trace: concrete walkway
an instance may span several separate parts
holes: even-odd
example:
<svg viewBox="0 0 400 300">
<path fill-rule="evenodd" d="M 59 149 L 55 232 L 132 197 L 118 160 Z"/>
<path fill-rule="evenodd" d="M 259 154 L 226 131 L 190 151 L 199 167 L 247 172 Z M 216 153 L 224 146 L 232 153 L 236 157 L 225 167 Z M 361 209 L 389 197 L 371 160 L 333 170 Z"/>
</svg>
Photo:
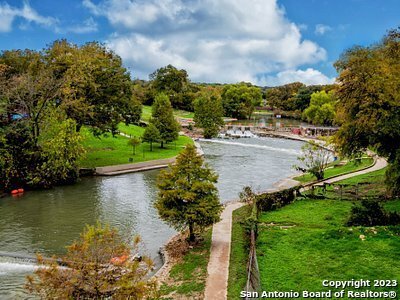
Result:
<svg viewBox="0 0 400 300">
<path fill-rule="evenodd" d="M 210 258 L 207 269 L 208 275 L 206 282 L 205 293 L 205 300 L 221 300 L 227 298 L 227 290 L 229 270 L 229 265 L 231 242 L 232 218 L 232 212 L 245 204 L 238 202 L 234 203 L 231 203 L 226 206 L 221 215 L 221 221 L 217 223 L 213 226 L 212 239 L 210 254 Z"/>
<path fill-rule="evenodd" d="M 175 156 L 174 158 L 155 160 L 147 161 L 143 162 L 128 164 L 116 165 L 112 166 L 98 167 L 96 168 L 95 173 L 97 175 L 110 176 L 114 175 L 118 175 L 127 173 L 144 171 L 149 170 L 162 168 L 166 168 L 169 164 L 173 164 L 175 161 Z"/>
<path fill-rule="evenodd" d="M 387 162 L 384 158 L 378 157 L 374 165 L 368 168 L 362 170 L 332 178 L 330 179 L 322 180 L 324 181 L 315 184 L 316 186 L 321 185 L 323 185 L 323 183 L 332 183 L 347 179 L 353 177 L 369 173 L 375 171 L 385 168 L 387 166 Z"/>
<path fill-rule="evenodd" d="M 227 291 L 229 272 L 230 253 L 231 243 L 232 212 L 245 204 L 236 202 L 227 205 L 221 215 L 221 221 L 213 226 L 212 241 L 210 253 L 210 258 L 207 269 L 208 273 L 205 290 L 205 300 L 222 300 L 227 299 Z M 385 159 L 378 157 L 374 165 L 366 169 L 343 175 L 314 184 L 317 185 L 321 185 L 324 183 L 331 183 L 379 170 L 387 166 L 387 163 Z M 271 192 L 283 189 L 297 185 L 295 180 L 288 179 L 282 181 L 277 184 L 275 189 L 268 190 L 267 192 Z"/>
</svg>

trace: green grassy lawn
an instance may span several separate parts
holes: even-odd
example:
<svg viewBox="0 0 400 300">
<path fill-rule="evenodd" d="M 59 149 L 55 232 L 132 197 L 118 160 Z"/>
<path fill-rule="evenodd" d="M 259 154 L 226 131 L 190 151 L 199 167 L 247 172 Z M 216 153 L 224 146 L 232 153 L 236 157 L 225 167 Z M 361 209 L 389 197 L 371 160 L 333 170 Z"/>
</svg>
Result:
<svg viewBox="0 0 400 300">
<path fill-rule="evenodd" d="M 343 165 L 340 165 L 338 161 L 331 163 L 329 167 L 326 169 L 324 178 L 328 178 L 334 176 L 340 175 L 359 170 L 371 165 L 373 163 L 373 159 L 369 157 L 367 158 L 362 158 L 361 161 L 357 162 L 353 161 L 350 161 Z M 294 179 L 302 183 L 304 183 L 311 182 L 316 180 L 316 177 L 308 173 L 305 174 L 294 178 Z"/>
<path fill-rule="evenodd" d="M 151 106 L 143 105 L 142 108 L 142 113 L 141 120 L 147 122 L 148 122 L 151 116 L 152 110 Z M 194 112 L 191 112 L 182 110 L 178 110 L 174 109 L 174 114 L 176 117 L 185 118 L 194 118 Z"/>
<path fill-rule="evenodd" d="M 344 226 L 350 215 L 351 206 L 356 202 L 353 194 L 352 201 L 341 201 L 336 198 L 314 199 L 307 197 L 299 198 L 293 203 L 275 211 L 260 213 L 257 246 L 257 254 L 261 280 L 262 290 L 271 291 L 326 291 L 330 289 L 322 286 L 322 280 L 340 280 L 363 279 L 369 280 L 382 279 L 400 280 L 400 226 L 350 227 Z M 243 207 L 233 212 L 232 235 L 232 242 L 228 286 L 228 299 L 238 299 L 241 291 L 246 284 L 246 267 L 248 255 L 247 245 L 248 241 L 242 222 L 246 219 L 250 212 L 249 207 Z M 360 191 L 369 192 L 375 197 L 381 197 L 384 193 L 384 177 L 385 169 L 341 181 L 340 184 L 346 184 L 350 188 L 357 186 Z M 400 199 L 382 202 L 387 211 L 400 212 Z M 358 290 L 389 291 L 394 289 L 399 292 L 398 288 L 377 288 L 371 287 Z M 359 237 L 365 235 L 364 241 Z"/>
<path fill-rule="evenodd" d="M 142 107 L 142 111 L 141 120 L 147 122 L 149 121 L 152 113 L 152 109 L 151 106 L 143 105 Z"/>
<path fill-rule="evenodd" d="M 238 296 L 243 289 L 246 285 L 247 278 L 246 267 L 247 262 L 249 253 L 248 252 L 248 238 L 245 229 L 242 225 L 241 221 L 242 223 L 251 213 L 251 206 L 243 206 L 233 212 L 232 219 L 232 230 L 230 260 L 229 270 L 228 289 L 228 299 L 238 299 Z"/>
<path fill-rule="evenodd" d="M 312 291 L 323 291 L 328 289 L 322 286 L 322 280 L 381 279 L 393 279 L 400 280 L 400 226 L 350 227 L 346 227 L 345 223 L 349 216 L 353 201 L 329 200 L 325 199 L 317 200 L 306 197 L 275 211 L 262 213 L 260 219 L 259 234 L 257 244 L 257 252 L 262 286 L 264 290 L 273 291 L 307 290 Z M 373 188 L 377 182 L 382 186 L 384 170 L 356 177 L 342 182 L 348 184 L 356 184 L 362 182 L 369 182 Z M 384 202 L 385 209 L 393 211 L 400 211 L 400 199 Z M 382 291 L 386 289 L 370 287 L 369 290 Z M 365 240 L 360 239 L 360 235 L 365 235 Z"/>
<path fill-rule="evenodd" d="M 128 146 L 128 138 L 120 135 L 113 137 L 111 135 L 103 136 L 99 138 L 94 137 L 87 128 L 84 127 L 80 130 L 84 138 L 83 144 L 86 150 L 86 154 L 84 159 L 79 163 L 83 167 L 91 167 L 89 168 L 113 165 L 124 164 L 129 163 L 129 158 L 133 158 L 133 162 L 139 162 L 159 159 L 170 158 L 175 156 L 183 149 L 186 144 L 193 143 L 191 139 L 185 136 L 179 136 L 177 141 L 165 145 L 165 149 L 161 149 L 159 143 L 154 143 L 152 153 L 150 150 L 150 145 L 147 143 L 143 143 L 136 147 L 136 153 L 134 156 L 132 146 Z M 144 128 L 132 125 L 127 126 L 121 124 L 119 128 L 123 132 L 137 136 L 141 136 L 144 132 Z"/>
<path fill-rule="evenodd" d="M 183 256 L 180 261 L 171 268 L 169 275 L 168 282 L 162 284 L 160 289 L 163 299 L 203 299 L 206 278 L 207 276 L 207 269 L 210 253 L 212 229 L 211 227 L 202 233 L 203 240 L 196 245 L 185 254 Z"/>
<path fill-rule="evenodd" d="M 363 227 L 348 228 L 344 226 L 344 222 L 348 218 L 351 205 L 349 201 L 327 200 L 315 200 L 305 199 L 273 212 L 264 213 L 261 217 L 264 226 L 260 226 L 257 248 L 262 287 L 267 290 L 278 290 L 282 291 L 299 290 L 307 290 L 314 291 L 323 290 L 321 283 L 323 279 L 339 280 L 364 279 L 395 279 L 400 280 L 400 253 L 397 249 L 400 249 L 400 227 L 376 227 L 376 235 L 371 229 Z M 270 223 L 285 225 L 294 225 L 294 227 L 282 229 L 278 226 L 266 226 Z M 398 206 L 400 201 L 398 200 L 389 205 Z M 359 238 L 360 234 L 366 236 L 364 242 Z"/>
<path fill-rule="evenodd" d="M 143 127 L 131 125 L 125 125 L 124 123 L 120 123 L 118 126 L 118 130 L 123 133 L 133 136 L 140 137 L 142 136 L 145 130 L 145 128 Z"/>
</svg>

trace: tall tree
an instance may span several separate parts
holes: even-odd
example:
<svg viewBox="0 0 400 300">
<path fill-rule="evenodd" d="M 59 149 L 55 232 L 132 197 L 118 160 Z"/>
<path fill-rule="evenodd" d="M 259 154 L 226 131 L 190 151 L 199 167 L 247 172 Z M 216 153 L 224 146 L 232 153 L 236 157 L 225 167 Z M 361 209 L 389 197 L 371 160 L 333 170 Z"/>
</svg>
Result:
<svg viewBox="0 0 400 300">
<path fill-rule="evenodd" d="M 250 118 L 256 106 L 261 104 L 262 98 L 262 92 L 260 88 L 252 86 L 251 84 L 242 82 L 238 84 L 226 85 L 223 90 L 222 95 L 222 102 L 225 113 L 228 116 L 240 119 L 246 119 Z"/>
<path fill-rule="evenodd" d="M 180 127 L 173 114 L 173 110 L 171 104 L 167 95 L 162 93 L 157 95 L 152 107 L 152 116 L 150 122 L 152 124 L 156 127 L 159 132 L 160 136 L 161 148 L 163 148 L 165 143 L 171 142 L 178 139 L 178 135 Z"/>
<path fill-rule="evenodd" d="M 133 249 L 124 241 L 117 230 L 98 224 L 93 226 L 87 226 L 79 239 L 67 248 L 67 254 L 58 261 L 62 263 L 62 268 L 53 260 L 45 260 L 39 257 L 39 262 L 43 265 L 34 271 L 34 276 L 28 276 L 26 287 L 30 292 L 36 294 L 42 299 L 157 299 L 157 285 L 155 280 L 147 278 L 153 267 L 152 261 L 147 256 L 138 261 L 132 254 L 132 250 L 137 253 L 137 246 L 140 240 L 135 238 Z"/>
<path fill-rule="evenodd" d="M 221 99 L 213 95 L 203 95 L 198 98 L 195 102 L 195 111 L 194 120 L 197 126 L 203 128 L 203 134 L 205 138 L 210 138 L 215 137 L 218 133 L 220 126 L 224 125 L 223 116 L 223 109 Z"/>
<path fill-rule="evenodd" d="M 301 87 L 293 98 L 292 105 L 292 109 L 295 110 L 304 111 L 310 104 L 311 96 L 313 93 L 321 91 L 321 90 L 325 88 L 321 85 L 310 85 L 312 86 L 307 86 Z"/>
<path fill-rule="evenodd" d="M 152 82 L 152 86 L 157 93 L 164 93 L 169 96 L 172 106 L 175 108 L 191 110 L 192 105 L 191 88 L 190 83 L 187 72 L 183 69 L 179 70 L 170 64 L 166 66 L 158 69 L 149 76 Z"/>
<path fill-rule="evenodd" d="M 336 139 L 341 151 L 349 155 L 353 155 L 370 146 L 374 147 L 380 155 L 386 156 L 391 165 L 387 174 L 387 182 L 393 185 L 388 187 L 399 196 L 400 188 L 400 177 L 391 178 L 389 177 L 400 173 L 394 170 L 400 170 L 400 148 L 399 144 L 400 134 L 400 29 L 395 29 L 388 32 L 381 42 L 369 47 L 354 47 L 346 51 L 334 65 L 339 73 L 338 82 L 336 93 L 338 100 L 338 119 L 342 124 Z"/>
<path fill-rule="evenodd" d="M 49 65 L 54 71 L 56 76 L 64 79 L 64 83 L 62 87 L 61 105 L 65 110 L 70 118 L 75 119 L 78 125 L 78 130 L 83 125 L 90 125 L 94 132 L 99 134 L 108 131 L 112 131 L 119 122 L 132 123 L 136 123 L 139 121 L 141 112 L 141 103 L 134 97 L 132 92 L 133 86 L 128 72 L 122 65 L 121 58 L 113 52 L 102 45 L 95 42 L 87 43 L 80 47 L 70 43 L 65 40 L 60 40 L 53 43 L 45 52 L 45 57 Z"/>
<path fill-rule="evenodd" d="M 272 88 L 266 90 L 266 99 L 267 103 L 270 107 L 274 109 L 278 109 L 288 111 L 296 110 L 295 108 L 296 96 L 299 90 L 305 87 L 304 83 L 295 82 Z"/>
<path fill-rule="evenodd" d="M 333 91 L 328 92 L 327 94 L 324 90 L 319 92 L 315 92 L 311 95 L 311 99 L 310 104 L 304 111 L 302 115 L 303 119 L 305 119 L 309 122 L 319 125 L 332 125 L 334 122 L 336 111 L 335 109 L 336 101 Z"/>
<path fill-rule="evenodd" d="M 189 241 L 195 241 L 195 227 L 203 228 L 219 221 L 222 207 L 219 202 L 218 191 L 215 185 L 218 177 L 216 173 L 209 168 L 204 162 L 203 158 L 196 153 L 196 148 L 192 145 L 188 145 L 178 156 L 175 164 L 170 166 L 168 170 L 161 171 L 158 182 L 159 193 L 155 205 L 161 218 L 169 224 L 178 230 L 189 229 Z"/>
</svg>

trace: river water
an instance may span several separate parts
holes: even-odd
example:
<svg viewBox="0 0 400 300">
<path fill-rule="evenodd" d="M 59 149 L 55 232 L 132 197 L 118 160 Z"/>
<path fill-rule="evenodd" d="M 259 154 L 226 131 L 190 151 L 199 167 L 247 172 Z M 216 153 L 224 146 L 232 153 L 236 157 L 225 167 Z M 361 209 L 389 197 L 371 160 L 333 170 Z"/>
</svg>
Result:
<svg viewBox="0 0 400 300">
<path fill-rule="evenodd" d="M 8 197 L 0 199 L 0 252 L 15 253 L 25 255 L 33 255 L 38 252 L 46 255 L 61 254 L 65 252 L 65 246 L 72 243 L 78 237 L 85 224 L 93 224 L 98 220 L 117 227 L 125 237 L 141 234 L 143 242 L 141 252 L 151 256 L 159 267 L 161 262 L 157 253 L 160 247 L 176 232 L 159 219 L 153 205 L 157 194 L 156 181 L 158 170 L 109 177 L 82 178 L 79 183 L 71 186 L 58 187 L 50 190 L 29 192 L 18 198 Z M 218 189 L 222 203 L 239 198 L 238 194 L 244 186 L 251 185 L 255 191 L 261 191 L 272 187 L 274 183 L 292 174 L 294 165 L 302 147 L 302 142 L 281 139 L 265 138 L 252 138 L 248 139 L 200 141 L 207 162 L 219 175 Z M 24 277 L 33 271 L 34 265 L 28 262 L 0 257 L 0 299 L 26 299 L 27 296 L 23 289 Z"/>
</svg>

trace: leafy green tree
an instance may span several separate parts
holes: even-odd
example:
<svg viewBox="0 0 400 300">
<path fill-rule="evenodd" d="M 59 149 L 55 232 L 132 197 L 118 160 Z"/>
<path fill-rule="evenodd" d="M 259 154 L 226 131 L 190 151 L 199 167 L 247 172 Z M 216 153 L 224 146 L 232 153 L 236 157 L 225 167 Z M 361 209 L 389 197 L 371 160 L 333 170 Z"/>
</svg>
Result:
<svg viewBox="0 0 400 300">
<path fill-rule="evenodd" d="M 312 86 L 307 86 L 301 87 L 293 98 L 291 107 L 292 105 L 292 110 L 304 111 L 310 104 L 311 99 L 311 95 L 316 92 L 319 92 L 324 89 L 324 87 L 320 85 L 310 85 Z"/>
<path fill-rule="evenodd" d="M 255 107 L 261 104 L 262 98 L 262 93 L 261 88 L 255 87 L 248 83 L 240 83 L 238 84 L 226 85 L 223 90 L 221 97 L 222 97 L 222 102 L 225 113 L 228 116 L 240 119 L 249 119 L 254 111 Z"/>
<path fill-rule="evenodd" d="M 46 113 L 50 108 L 55 106 L 61 84 L 60 80 L 57 80 L 51 70 L 42 67 L 29 70 L 22 74 L 13 76 L 8 82 L 7 89 L 3 95 L 9 102 L 7 110 L 8 114 L 19 113 L 21 112 L 26 114 L 29 126 L 31 130 L 34 142 L 37 143 L 40 133 L 40 128 L 46 115 Z"/>
<path fill-rule="evenodd" d="M 150 144 L 150 151 L 153 151 L 153 143 L 155 142 L 159 142 L 161 137 L 160 138 L 160 133 L 158 129 L 156 128 L 154 124 L 150 123 L 146 128 L 144 133 L 142 137 L 142 142 L 146 142 Z"/>
<path fill-rule="evenodd" d="M 76 130 L 76 121 L 69 119 L 61 112 L 55 109 L 47 112 L 43 125 L 41 127 L 41 135 L 39 136 L 38 145 L 40 148 L 40 161 L 36 166 L 35 170 L 29 178 L 28 184 L 32 186 L 50 187 L 55 185 L 75 182 L 79 176 L 79 167 L 78 163 L 85 151 L 82 145 L 82 136 Z"/>
<path fill-rule="evenodd" d="M 163 94 L 156 95 L 156 97 L 152 107 L 152 117 L 149 122 L 154 125 L 157 129 L 159 133 L 160 137 L 159 139 L 161 143 L 161 148 L 163 148 L 165 143 L 171 142 L 178 139 L 180 127 L 173 114 L 173 110 L 171 104 L 167 95 Z"/>
<path fill-rule="evenodd" d="M 205 95 L 207 96 L 202 96 L 195 101 L 195 111 L 194 120 L 197 126 L 203 128 L 203 134 L 205 138 L 210 138 L 215 137 L 218 133 L 220 126 L 224 125 L 223 116 L 223 109 L 222 104 L 220 98 L 213 96 L 209 96 Z"/>
<path fill-rule="evenodd" d="M 132 154 L 135 155 L 136 153 L 136 148 L 141 142 L 140 138 L 133 136 L 135 137 L 130 138 L 128 141 L 128 145 L 131 146 L 132 146 Z"/>
<path fill-rule="evenodd" d="M 122 122 L 133 124 L 139 121 L 141 113 L 141 102 L 133 96 L 133 87 L 129 73 L 122 65 L 121 58 L 103 45 L 96 42 L 87 43 L 80 47 L 65 40 L 60 40 L 53 43 L 45 52 L 45 58 L 58 78 L 63 78 L 63 85 L 61 91 L 60 103 L 70 118 L 76 120 L 79 130 L 82 125 L 90 125 L 94 133 L 98 135 L 105 132 L 114 130 L 117 123 Z"/>
<path fill-rule="evenodd" d="M 117 230 L 98 224 L 93 226 L 87 226 L 79 239 L 67 248 L 67 254 L 59 260 L 46 260 L 39 256 L 40 267 L 36 269 L 33 276 L 28 276 L 26 287 L 30 292 L 37 295 L 42 299 L 156 299 L 158 295 L 157 290 L 157 282 L 153 279 L 149 279 L 149 274 L 154 266 L 150 258 L 143 256 L 140 260 L 135 257 L 140 239 L 135 237 L 133 249 L 124 241 Z M 57 262 L 61 263 L 64 267 L 60 267 Z"/>
<path fill-rule="evenodd" d="M 77 133 L 74 120 L 67 119 L 63 116 L 62 112 L 49 110 L 40 126 L 40 135 L 37 140 L 34 139 L 28 119 L 13 122 L 5 127 L 1 132 L 0 146 L 2 154 L 0 173 L 0 177 L 4 179 L 2 182 L 2 189 L 8 190 L 19 187 L 28 187 L 32 188 L 43 187 L 47 188 L 55 185 L 75 182 L 78 177 L 78 162 L 84 153 L 83 147 L 81 145 L 81 135 Z"/>
<path fill-rule="evenodd" d="M 166 94 L 169 98 L 173 107 L 181 109 L 192 110 L 192 103 L 191 103 L 193 99 L 190 94 L 191 90 L 190 81 L 189 81 L 187 72 L 183 69 L 179 70 L 170 64 L 166 66 L 158 69 L 149 76 L 152 82 L 151 84 L 157 94 L 162 93 Z"/>
<path fill-rule="evenodd" d="M 317 178 L 317 180 L 322 180 L 324 177 L 324 173 L 330 161 L 332 156 L 330 151 L 320 146 L 314 142 L 310 142 L 305 144 L 302 148 L 302 155 L 297 159 L 301 162 L 301 166 L 294 166 L 296 170 L 306 173 L 308 172 Z"/>
<path fill-rule="evenodd" d="M 215 185 L 218 177 L 216 173 L 209 168 L 204 162 L 203 158 L 197 154 L 196 149 L 193 145 L 188 145 L 178 156 L 175 164 L 170 166 L 168 170 L 161 171 L 158 181 L 159 193 L 155 205 L 161 218 L 169 224 L 178 230 L 189 229 L 189 241 L 195 241 L 195 227 L 203 228 L 213 224 L 219 220 L 222 207 L 219 202 L 218 191 Z"/>
<path fill-rule="evenodd" d="M 399 181 L 392 177 L 393 173 L 398 175 L 400 168 L 399 150 L 400 130 L 400 29 L 390 30 L 380 43 L 367 47 L 354 47 L 346 51 L 335 64 L 339 76 L 337 80 L 339 84 L 336 90 L 336 95 L 338 99 L 337 121 L 341 123 L 341 127 L 336 137 L 336 142 L 342 152 L 348 155 L 355 155 L 364 149 L 371 146 L 377 150 L 378 154 L 387 157 L 391 165 L 387 174 L 387 183 L 391 182 L 391 190 L 400 195 Z"/>
<path fill-rule="evenodd" d="M 310 106 L 304 110 L 302 117 L 309 122 L 320 125 L 332 125 L 334 121 L 336 112 L 335 107 L 336 100 L 332 91 L 328 93 L 323 91 L 319 92 L 314 92 L 311 96 Z"/>
<path fill-rule="evenodd" d="M 298 82 L 287 84 L 277 87 L 270 88 L 266 90 L 265 95 L 267 104 L 273 109 L 277 109 L 285 111 L 293 111 L 297 109 L 295 104 L 296 100 L 296 96 L 299 90 L 305 88 L 305 84 Z"/>
<path fill-rule="evenodd" d="M 1 166 L 0 171 L 0 190 L 10 190 L 15 188 L 24 187 L 27 185 L 27 179 L 33 171 L 32 169 L 36 164 L 38 158 L 35 155 L 36 147 L 32 137 L 32 132 L 25 121 L 18 122 L 14 122 L 7 126 L 0 129 L 0 162 Z"/>
</svg>

